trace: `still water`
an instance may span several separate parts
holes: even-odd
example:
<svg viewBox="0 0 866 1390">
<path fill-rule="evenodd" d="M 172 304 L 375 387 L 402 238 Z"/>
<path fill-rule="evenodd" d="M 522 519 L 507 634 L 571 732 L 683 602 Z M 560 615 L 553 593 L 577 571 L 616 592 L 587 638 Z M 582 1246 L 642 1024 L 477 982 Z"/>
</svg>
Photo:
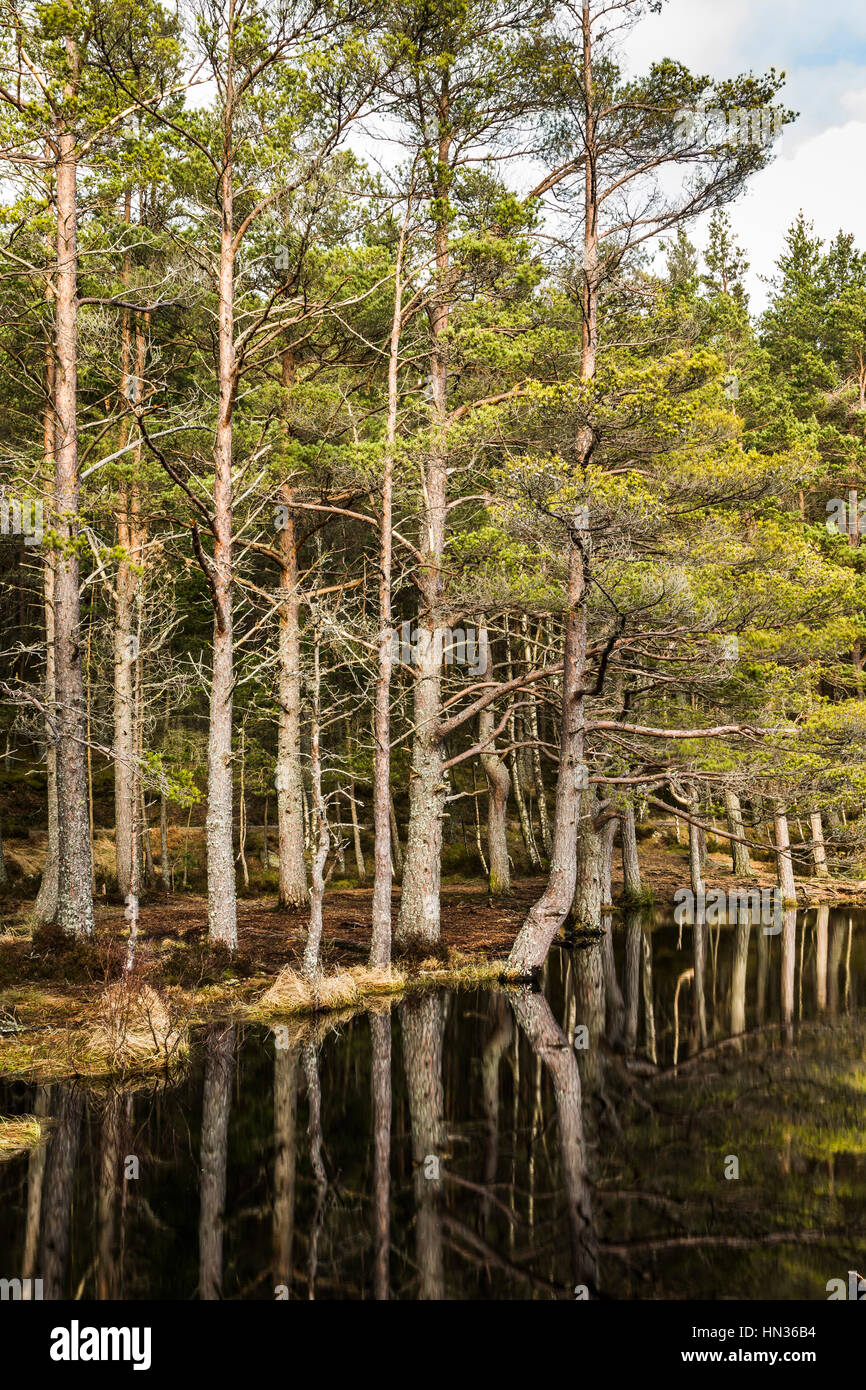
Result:
<svg viewBox="0 0 866 1390">
<path fill-rule="evenodd" d="M 767 935 L 760 924 L 678 926 L 662 914 L 615 919 L 606 945 L 553 949 L 540 991 L 498 989 L 418 995 L 335 1022 L 291 1023 L 285 1030 L 218 1024 L 200 1032 L 181 1078 L 118 1087 L 108 1084 L 0 1085 L 0 1113 L 51 1116 L 51 1139 L 40 1151 L 0 1164 L 0 1277 L 42 1278 L 45 1298 L 410 1299 L 614 1298 L 826 1298 L 826 1282 L 866 1265 L 866 916 L 824 908 L 786 918 L 781 934 Z"/>
</svg>

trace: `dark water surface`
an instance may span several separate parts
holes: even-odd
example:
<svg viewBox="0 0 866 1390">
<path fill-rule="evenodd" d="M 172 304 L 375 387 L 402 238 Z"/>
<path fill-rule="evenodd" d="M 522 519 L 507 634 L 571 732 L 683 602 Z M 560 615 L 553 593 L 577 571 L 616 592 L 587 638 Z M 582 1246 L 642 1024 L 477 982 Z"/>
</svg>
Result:
<svg viewBox="0 0 866 1390">
<path fill-rule="evenodd" d="M 826 908 L 787 918 L 779 936 L 750 924 L 678 927 L 660 915 L 614 922 L 611 945 L 553 950 L 540 992 L 487 990 L 417 996 L 339 1022 L 293 1023 L 284 1030 L 216 1025 L 199 1034 L 182 1078 L 118 1088 L 105 1084 L 0 1085 L 0 1113 L 52 1116 L 51 1139 L 36 1153 L 0 1164 L 0 1277 L 40 1277 L 45 1297 L 108 1298 L 574 1298 L 577 1286 L 610 1298 L 827 1298 L 826 1283 L 866 1264 L 866 917 Z"/>
</svg>

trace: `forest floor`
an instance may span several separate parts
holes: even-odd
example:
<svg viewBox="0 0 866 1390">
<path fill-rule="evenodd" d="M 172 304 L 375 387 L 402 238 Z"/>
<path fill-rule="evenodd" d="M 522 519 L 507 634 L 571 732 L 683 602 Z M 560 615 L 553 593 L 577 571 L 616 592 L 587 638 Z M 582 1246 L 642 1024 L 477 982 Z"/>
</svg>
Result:
<svg viewBox="0 0 866 1390">
<path fill-rule="evenodd" d="M 127 997 L 118 1010 L 116 995 L 127 928 L 122 904 L 97 904 L 95 941 L 86 944 L 43 930 L 30 930 L 30 900 L 7 897 L 0 908 L 0 1075 L 46 1079 L 82 1073 L 93 1075 L 117 1069 L 115 1056 L 106 1058 L 105 1036 L 95 1046 L 96 1031 L 105 1032 L 105 1007 L 112 1013 L 112 1027 L 137 1027 L 139 1034 L 181 1039 L 191 1026 L 226 1019 L 268 1021 L 316 1007 L 356 1007 L 367 995 L 393 996 L 407 989 L 475 984 L 496 979 L 527 910 L 543 890 L 543 877 L 515 879 L 510 897 L 491 902 L 484 882 L 445 882 L 441 893 L 441 946 L 433 956 L 396 961 L 396 978 L 387 982 L 364 974 L 370 936 L 371 888 L 329 889 L 325 898 L 322 967 L 326 980 L 342 984 L 328 1003 L 303 1001 L 282 1008 L 266 997 L 281 973 L 299 970 L 306 933 L 307 910 L 277 910 L 273 895 L 238 898 L 238 951 L 233 955 L 210 946 L 207 939 L 207 903 L 204 894 L 153 895 L 141 906 L 136 988 L 161 999 L 159 1023 Z M 686 846 L 657 843 L 654 837 L 641 843 L 641 869 L 645 888 L 651 890 L 658 912 L 672 907 L 675 889 L 689 885 Z M 800 906 L 823 902 L 866 906 L 866 880 L 798 878 Z M 707 888 L 730 888 L 735 885 L 728 856 L 711 852 L 706 877 Z M 122 1066 L 165 1065 L 165 1049 L 143 1047 Z M 775 869 L 769 861 L 757 863 L 749 886 L 774 887 Z M 615 903 L 621 893 L 621 877 L 616 871 L 612 890 Z"/>
</svg>

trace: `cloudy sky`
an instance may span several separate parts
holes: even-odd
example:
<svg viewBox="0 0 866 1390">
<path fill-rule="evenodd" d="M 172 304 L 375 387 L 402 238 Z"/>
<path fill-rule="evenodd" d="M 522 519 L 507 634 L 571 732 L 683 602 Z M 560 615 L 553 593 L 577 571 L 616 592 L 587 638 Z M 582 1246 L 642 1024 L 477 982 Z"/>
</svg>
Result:
<svg viewBox="0 0 866 1390">
<path fill-rule="evenodd" d="M 866 3 L 862 0 L 669 0 L 660 15 L 647 17 L 633 30 L 626 44 L 630 67 L 637 73 L 653 60 L 666 55 L 686 63 L 694 71 L 721 77 L 748 70 L 758 72 L 773 67 L 787 75 L 781 101 L 801 114 L 776 143 L 777 156 L 771 166 L 753 179 L 746 194 L 728 209 L 736 235 L 747 250 L 751 263 L 749 286 L 754 311 L 764 304 L 767 290 L 759 277 L 771 275 L 785 231 L 802 207 L 820 235 L 830 239 L 841 227 L 854 233 L 861 248 L 866 249 Z M 704 231 L 699 227 L 689 233 L 701 245 Z"/>
</svg>

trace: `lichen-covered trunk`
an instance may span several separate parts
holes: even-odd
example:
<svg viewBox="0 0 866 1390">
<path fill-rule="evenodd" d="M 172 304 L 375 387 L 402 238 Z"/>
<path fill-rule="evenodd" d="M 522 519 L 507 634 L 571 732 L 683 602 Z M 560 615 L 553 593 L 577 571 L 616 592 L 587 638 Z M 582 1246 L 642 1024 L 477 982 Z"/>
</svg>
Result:
<svg viewBox="0 0 866 1390">
<path fill-rule="evenodd" d="M 222 177 L 221 244 L 219 279 L 219 413 L 214 454 L 213 526 L 214 538 L 213 562 L 210 571 L 214 611 L 212 679 L 210 701 L 208 749 L 208 792 L 206 825 L 209 940 L 234 950 L 237 945 L 236 888 L 233 847 L 232 715 L 234 680 L 232 610 L 232 473 L 234 392 L 235 388 L 233 212 L 232 163 L 227 157 Z"/>
<path fill-rule="evenodd" d="M 592 541 L 590 530 L 590 502 L 576 505 L 567 524 L 568 567 L 564 631 L 560 750 L 548 885 L 540 900 L 531 909 L 518 934 L 507 963 L 508 972 L 521 977 L 536 973 L 544 962 L 551 943 L 573 905 L 576 879 L 576 846 L 580 796 L 587 783 L 585 760 L 585 720 L 587 629 L 587 594 Z M 590 15 L 588 5 L 583 16 L 584 153 L 582 328 L 579 379 L 589 384 L 596 375 L 598 341 L 599 258 L 598 254 L 599 212 L 595 142 L 596 124 Z M 588 424 L 582 424 L 575 442 L 574 480 L 583 484 L 596 441 Z"/>
<path fill-rule="evenodd" d="M 399 921 L 394 941 L 401 949 L 436 946 L 440 935 L 440 888 L 442 824 L 447 786 L 443 764 L 444 756 L 437 729 L 441 711 L 441 689 L 440 642 L 428 627 L 419 634 L 414 707 L 414 730 L 409 787 L 409 822 L 404 861 Z"/>
<path fill-rule="evenodd" d="M 131 478 L 122 489 L 116 517 L 117 539 L 121 552 L 115 583 L 113 731 L 114 753 L 115 859 L 118 892 L 125 901 L 134 891 L 133 853 L 135 833 L 137 775 L 135 761 L 137 755 L 136 702 L 138 677 L 138 600 L 143 550 L 140 497 L 137 474 L 141 461 L 140 450 L 135 450 Z M 140 327 L 136 333 L 135 366 L 132 357 L 132 319 L 130 309 L 122 310 L 120 398 L 121 409 L 129 413 L 139 405 L 145 365 L 145 334 Z M 128 252 L 124 257 L 123 280 L 128 285 L 131 275 L 131 258 Z M 128 191 L 125 203 L 125 221 L 130 221 L 131 195 Z M 137 428 L 134 423 L 124 432 L 131 437 Z"/>
<path fill-rule="evenodd" d="M 822 820 L 820 811 L 810 813 L 810 824 L 812 835 L 812 853 L 816 876 L 820 878 L 827 878 L 829 874 L 823 831 Z"/>
<path fill-rule="evenodd" d="M 359 819 L 357 810 L 356 789 L 356 784 L 353 778 L 349 785 L 348 796 L 353 837 L 353 849 L 358 880 L 361 886 L 365 885 L 367 875 L 361 840 Z"/>
<path fill-rule="evenodd" d="M 536 843 L 530 810 L 525 793 L 520 766 L 518 745 L 522 742 L 522 735 L 518 728 L 516 710 L 512 707 L 508 722 L 508 738 L 511 746 L 508 757 L 511 770 L 511 781 L 522 839 L 533 870 L 542 868 L 542 860 Z M 514 678 L 514 664 L 512 658 L 511 637 L 506 617 L 505 641 L 507 654 L 507 678 L 509 682 Z"/>
<path fill-rule="evenodd" d="M 307 980 L 314 983 L 319 973 L 319 957 L 323 926 L 324 874 L 330 843 L 330 837 L 322 786 L 320 739 L 320 659 L 318 635 L 314 647 L 311 747 L 312 812 L 316 828 L 316 840 L 312 866 L 310 895 L 310 917 L 301 971 Z"/>
<path fill-rule="evenodd" d="M 689 861 L 691 888 L 696 897 L 704 894 L 705 888 L 702 869 L 703 860 L 699 826 L 691 819 L 688 826 L 689 842 Z M 692 817 L 696 817 L 699 809 L 698 797 L 694 794 L 690 797 L 689 812 Z"/>
<path fill-rule="evenodd" d="M 135 725 L 135 690 L 138 656 L 137 645 L 136 592 L 138 581 L 135 568 L 139 565 L 136 490 L 132 485 L 127 491 L 124 505 L 118 513 L 117 522 L 118 542 L 125 552 L 118 566 L 115 587 L 113 722 L 114 738 L 115 858 L 118 892 L 126 900 L 133 890 L 133 827 L 136 814 L 135 787 L 136 730 Z"/>
<path fill-rule="evenodd" d="M 494 733 L 495 720 L 492 704 L 478 714 L 478 739 L 482 749 L 480 756 L 488 787 L 488 883 L 491 896 L 503 896 L 510 892 L 510 870 L 507 840 L 507 804 L 511 781 L 503 759 L 495 750 Z M 490 659 L 486 628 L 480 634 L 481 650 L 488 652 L 486 679 L 490 679 Z"/>
<path fill-rule="evenodd" d="M 546 800 L 541 758 L 538 707 L 538 696 L 534 690 L 528 694 L 528 711 L 527 720 L 530 738 L 532 742 L 532 766 L 542 843 L 545 855 L 549 858 L 552 848 L 552 838 Z M 525 638 L 524 645 L 524 657 L 528 667 L 536 665 L 538 654 L 539 642 L 532 647 Z M 521 631 L 526 634 L 528 626 L 526 615 L 521 615 Z"/>
<path fill-rule="evenodd" d="M 307 902 L 307 876 L 304 852 L 304 800 L 301 758 L 300 719 L 301 689 L 300 656 L 300 619 L 297 546 L 291 489 L 283 484 L 280 494 L 285 511 L 279 539 L 281 602 L 278 647 L 278 691 L 279 713 L 276 778 L 278 834 L 279 878 L 278 900 L 281 907 L 299 908 Z"/>
<path fill-rule="evenodd" d="M 583 527 L 578 527 L 569 549 L 568 606 L 565 618 L 560 745 L 560 758 L 553 823 L 551 862 L 547 886 L 541 898 L 533 905 L 516 938 L 507 962 L 508 974 L 519 977 L 531 976 L 539 971 L 556 934 L 565 921 L 573 902 L 576 878 L 576 846 L 581 793 L 586 777 L 584 750 L 585 697 L 584 690 L 586 661 L 585 556 L 588 552 L 588 519 L 580 517 Z"/>
<path fill-rule="evenodd" d="M 779 885 L 785 905 L 796 903 L 796 886 L 793 869 L 787 814 L 781 802 L 777 801 L 774 804 L 774 836 Z"/>
<path fill-rule="evenodd" d="M 414 723 L 409 792 L 409 818 L 398 925 L 394 940 L 401 949 L 433 947 L 439 943 L 442 827 L 447 786 L 439 727 L 441 716 L 441 669 L 443 630 L 443 562 L 446 532 L 448 456 L 447 429 L 448 345 L 449 308 L 447 298 L 437 296 L 427 309 L 431 334 L 430 377 L 431 399 L 430 448 L 424 467 L 423 501 L 420 519 L 420 563 L 418 581 L 422 610 L 419 618 L 418 655 L 413 708 Z M 450 269 L 449 225 L 440 212 L 435 230 L 436 274 L 444 286 Z M 447 171 L 450 154 L 450 138 L 446 132 L 440 135 L 437 191 L 444 203 L 448 195 Z M 448 79 L 446 73 L 441 82 L 446 93 Z"/>
<path fill-rule="evenodd" d="M 398 384 L 400 341 L 402 322 L 402 258 L 404 237 L 401 233 L 396 256 L 393 314 L 389 347 L 386 435 L 381 492 L 381 515 L 379 535 L 379 609 L 378 658 L 374 713 L 373 821 L 374 829 L 374 875 L 372 901 L 371 945 L 369 961 L 371 969 L 388 969 L 391 962 L 392 926 L 391 914 L 392 884 L 392 851 L 397 868 L 401 868 L 401 852 L 396 827 L 390 785 L 390 694 L 393 665 L 392 582 L 392 538 L 393 470 L 399 400 Z"/>
<path fill-rule="evenodd" d="M 743 841 L 744 827 L 741 804 L 738 795 L 732 791 L 726 790 L 724 796 L 727 824 L 731 835 L 737 837 L 730 841 L 734 875 L 741 877 L 751 876 L 754 872 L 751 865 L 748 847 Z"/>
<path fill-rule="evenodd" d="M 604 843 L 601 831 L 596 828 L 595 820 L 598 810 L 598 801 L 593 793 L 584 793 L 581 800 L 581 813 L 577 841 L 577 869 L 574 899 L 571 912 L 571 920 L 574 926 L 580 930 L 597 932 L 601 929 L 604 868 Z"/>
<path fill-rule="evenodd" d="M 80 498 L 77 428 L 77 170 L 74 134 L 62 125 L 57 138 L 56 204 L 57 216 L 55 434 L 54 522 L 61 544 L 55 559 L 54 606 L 57 715 L 58 850 L 59 856 L 57 921 L 69 933 L 90 936 L 93 931 L 92 873 L 87 784 L 85 701 L 82 665 L 79 550 L 77 545 Z M 76 70 L 78 61 L 76 44 L 69 39 L 66 52 Z"/>
<path fill-rule="evenodd" d="M 34 917 L 37 923 L 44 925 L 55 921 L 57 915 L 59 858 L 58 839 L 57 751 L 53 726 L 56 722 L 55 642 L 54 623 L 54 587 L 55 561 L 52 553 L 46 550 L 43 572 L 43 584 L 46 644 L 44 695 L 48 718 L 46 722 L 46 768 L 47 842 L 41 882 L 34 906 Z M 47 477 L 53 474 L 55 465 L 55 410 L 54 401 L 55 381 L 53 344 L 49 342 L 46 347 L 45 385 L 46 401 L 43 416 L 43 458 Z"/>
<path fill-rule="evenodd" d="M 636 835 L 634 809 L 633 804 L 629 803 L 620 820 L 621 848 L 623 875 L 623 894 L 627 902 L 634 902 L 640 898 L 642 891 L 642 885 Z"/>
</svg>

